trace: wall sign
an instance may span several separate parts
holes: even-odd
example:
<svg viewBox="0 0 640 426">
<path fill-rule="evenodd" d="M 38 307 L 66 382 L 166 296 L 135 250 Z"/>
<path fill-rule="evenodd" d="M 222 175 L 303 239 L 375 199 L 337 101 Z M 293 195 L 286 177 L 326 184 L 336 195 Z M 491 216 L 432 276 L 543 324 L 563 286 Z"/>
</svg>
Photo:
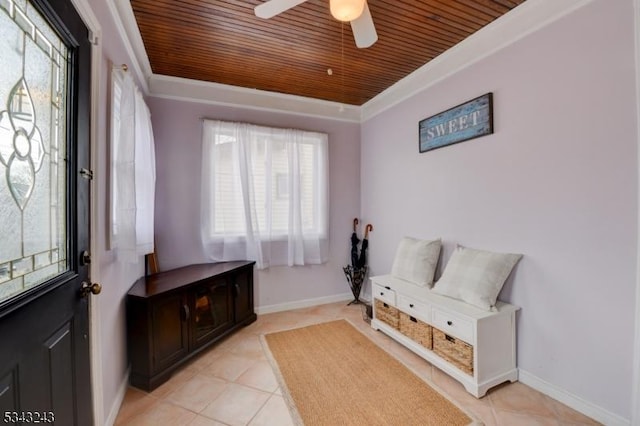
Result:
<svg viewBox="0 0 640 426">
<path fill-rule="evenodd" d="M 493 104 L 492 93 L 488 93 L 477 98 L 425 119 L 419 122 L 419 152 L 423 152 L 493 133 Z"/>
</svg>

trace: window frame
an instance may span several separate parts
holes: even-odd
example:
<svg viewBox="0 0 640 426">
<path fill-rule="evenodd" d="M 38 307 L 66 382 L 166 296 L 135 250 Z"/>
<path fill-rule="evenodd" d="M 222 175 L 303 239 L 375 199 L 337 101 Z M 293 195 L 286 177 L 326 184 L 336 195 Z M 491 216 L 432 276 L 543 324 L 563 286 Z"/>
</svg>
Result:
<svg viewBox="0 0 640 426">
<path fill-rule="evenodd" d="M 303 133 L 306 137 L 317 136 L 313 142 L 300 142 L 314 147 L 313 164 L 313 175 L 312 182 L 314 187 L 311 196 L 313 204 L 319 207 L 313 209 L 317 217 L 313 219 L 315 223 L 312 229 L 307 228 L 302 231 L 304 238 L 324 240 L 328 239 L 329 193 L 329 173 L 328 134 L 322 132 L 294 129 Z M 215 194 L 211 194 L 212 201 L 209 210 L 209 238 L 216 240 L 224 239 L 230 242 L 246 242 L 246 227 L 241 231 L 228 231 L 216 230 L 216 222 L 215 213 L 216 209 Z M 250 124 L 255 131 L 261 133 L 258 137 L 269 143 L 274 143 L 272 132 L 291 130 L 282 128 Z M 272 235 L 261 235 L 262 242 L 288 242 L 288 229 L 272 229 Z M 278 199 L 278 182 L 271 183 L 274 189 L 272 195 L 273 200 Z M 238 142 L 233 135 L 226 134 L 231 140 L 226 143 L 234 144 Z M 280 173 L 275 173 L 271 169 L 272 179 L 277 179 Z M 207 141 L 213 147 L 219 143 L 215 141 Z M 323 197 L 326 197 L 325 208 L 321 207 Z M 232 123 L 219 120 L 210 120 L 225 123 Z M 216 134 L 213 138 L 218 138 L 222 134 Z M 212 163 L 213 159 L 210 159 L 210 167 L 214 167 Z M 211 148 L 212 157 L 215 148 Z M 215 175 L 215 171 L 211 171 L 211 176 Z M 262 212 L 266 212 L 265 206 Z"/>
</svg>

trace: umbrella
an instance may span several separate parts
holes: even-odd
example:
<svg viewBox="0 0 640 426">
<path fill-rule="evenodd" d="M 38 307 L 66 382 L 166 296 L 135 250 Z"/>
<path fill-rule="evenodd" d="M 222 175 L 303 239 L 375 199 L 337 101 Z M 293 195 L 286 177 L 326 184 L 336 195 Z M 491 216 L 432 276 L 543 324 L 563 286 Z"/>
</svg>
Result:
<svg viewBox="0 0 640 426">
<path fill-rule="evenodd" d="M 360 269 L 364 268 L 366 264 L 366 252 L 368 245 L 368 233 L 373 230 L 373 228 L 371 224 L 367 224 L 366 228 L 365 229 L 364 240 L 363 238 L 360 256 L 358 260 L 357 265 Z"/>
<path fill-rule="evenodd" d="M 353 223 L 353 232 L 351 238 L 351 263 L 353 268 L 356 269 L 358 262 L 358 244 L 360 241 L 357 236 L 356 232 L 356 228 L 359 222 L 358 218 L 354 218 Z"/>
</svg>

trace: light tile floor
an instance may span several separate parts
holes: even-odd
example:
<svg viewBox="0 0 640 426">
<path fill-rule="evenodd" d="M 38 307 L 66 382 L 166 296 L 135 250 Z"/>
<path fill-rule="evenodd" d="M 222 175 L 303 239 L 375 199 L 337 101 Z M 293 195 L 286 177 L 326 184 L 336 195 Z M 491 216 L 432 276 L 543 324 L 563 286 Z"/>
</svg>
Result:
<svg viewBox="0 0 640 426">
<path fill-rule="evenodd" d="M 247 425 L 254 426 L 287 426 L 293 424 L 275 376 L 263 351 L 259 336 L 265 333 L 298 327 L 340 318 L 347 318 L 382 347 L 402 361 L 418 375 L 435 384 L 453 399 L 473 413 L 488 426 L 541 425 L 594 425 L 598 423 L 543 394 L 521 383 L 504 384 L 494 388 L 483 398 L 477 399 L 467 393 L 459 383 L 380 332 L 373 331 L 363 319 L 360 305 L 347 306 L 344 302 L 258 316 L 258 320 L 217 344 L 175 373 L 169 381 L 149 393 L 129 387 L 116 420 L 115 425 L 191 426 Z"/>
</svg>

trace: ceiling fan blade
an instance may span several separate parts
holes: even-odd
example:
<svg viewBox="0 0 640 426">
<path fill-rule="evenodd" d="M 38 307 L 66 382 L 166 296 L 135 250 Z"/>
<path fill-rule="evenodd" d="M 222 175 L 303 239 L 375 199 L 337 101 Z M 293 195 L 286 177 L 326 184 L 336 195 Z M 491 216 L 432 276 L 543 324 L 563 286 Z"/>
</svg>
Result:
<svg viewBox="0 0 640 426">
<path fill-rule="evenodd" d="M 350 22 L 355 41 L 358 48 L 367 48 L 374 44 L 378 38 L 372 17 L 367 4 L 365 1 L 364 10 L 361 16 Z"/>
<path fill-rule="evenodd" d="M 269 0 L 253 8 L 256 16 L 261 18 L 268 19 L 279 14 L 304 2 L 308 0 Z"/>
</svg>

